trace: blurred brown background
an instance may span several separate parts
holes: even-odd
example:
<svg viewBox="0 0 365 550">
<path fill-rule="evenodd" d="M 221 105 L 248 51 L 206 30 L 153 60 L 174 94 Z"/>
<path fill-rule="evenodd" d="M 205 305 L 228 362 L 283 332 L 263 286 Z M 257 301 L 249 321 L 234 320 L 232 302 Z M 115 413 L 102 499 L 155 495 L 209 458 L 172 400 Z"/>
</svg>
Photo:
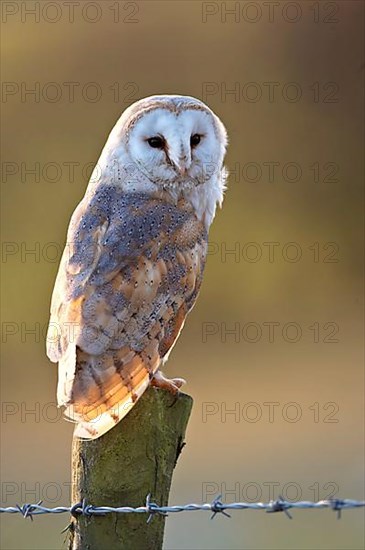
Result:
<svg viewBox="0 0 365 550">
<path fill-rule="evenodd" d="M 188 379 L 186 390 L 195 400 L 185 448 L 175 473 L 170 503 L 202 502 L 222 492 L 224 500 L 269 500 L 271 496 L 311 500 L 331 496 L 363 499 L 363 246 L 362 237 L 363 123 L 363 2 L 282 2 L 270 8 L 262 2 L 225 2 L 235 13 L 226 15 L 223 2 L 86 2 L 80 1 L 71 8 L 55 2 L 3 2 L 3 140 L 2 215 L 3 267 L 2 293 L 2 505 L 41 500 L 52 506 L 69 504 L 71 425 L 57 418 L 54 407 L 57 368 L 46 358 L 44 340 L 51 294 L 69 217 L 84 192 L 91 163 L 96 162 L 109 131 L 122 111 L 135 100 L 156 93 L 189 94 L 205 100 L 224 122 L 231 138 L 226 165 L 233 170 L 222 212 L 218 215 L 211 232 L 212 245 L 201 296 L 169 361 L 167 373 Z M 363 546 L 362 510 L 345 511 L 340 522 L 331 511 L 293 511 L 294 519 L 250 511 L 232 513 L 232 519 L 217 517 L 212 523 L 204 512 L 174 515 L 167 520 L 165 549 L 357 549 Z M 61 531 L 69 519 L 65 516 L 40 516 L 32 523 L 9 515 L 1 517 L 1 542 L 4 549 L 64 549 Z M 224 413 L 233 408 L 238 416 Z"/>
</svg>

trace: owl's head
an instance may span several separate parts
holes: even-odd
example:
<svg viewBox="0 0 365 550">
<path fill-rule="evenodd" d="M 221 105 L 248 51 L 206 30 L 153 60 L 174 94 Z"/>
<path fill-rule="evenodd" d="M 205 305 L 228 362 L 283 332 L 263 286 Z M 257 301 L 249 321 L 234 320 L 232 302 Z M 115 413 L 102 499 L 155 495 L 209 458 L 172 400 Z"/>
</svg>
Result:
<svg viewBox="0 0 365 550">
<path fill-rule="evenodd" d="M 135 164 L 153 183 L 164 185 L 183 184 L 187 181 L 201 183 L 207 180 L 214 171 L 220 171 L 222 167 L 227 141 L 225 128 L 217 116 L 201 101 L 192 97 L 172 95 L 158 95 L 143 99 L 135 103 L 124 112 L 114 128 L 106 145 L 107 149 L 113 148 L 113 158 L 128 156 L 128 161 Z"/>
<path fill-rule="evenodd" d="M 221 203 L 223 196 L 225 173 L 222 167 L 227 143 L 226 131 L 220 119 L 201 101 L 190 96 L 166 95 L 156 95 L 140 100 L 126 109 L 111 132 L 99 162 L 102 169 L 116 164 L 119 182 L 127 191 L 148 192 L 157 190 L 169 192 L 175 195 L 191 193 L 200 195 L 194 202 L 200 202 L 202 193 L 210 197 L 212 206 L 208 208 L 214 212 L 216 203 Z"/>
</svg>

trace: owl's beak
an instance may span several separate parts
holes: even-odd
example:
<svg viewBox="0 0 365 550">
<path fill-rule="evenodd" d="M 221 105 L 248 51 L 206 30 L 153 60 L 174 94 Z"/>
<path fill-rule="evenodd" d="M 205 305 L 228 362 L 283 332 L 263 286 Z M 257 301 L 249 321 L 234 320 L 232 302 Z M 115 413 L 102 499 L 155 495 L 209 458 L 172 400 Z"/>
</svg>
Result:
<svg viewBox="0 0 365 550">
<path fill-rule="evenodd" d="M 185 176 L 187 171 L 187 167 L 185 166 L 178 166 L 178 171 L 180 175 L 184 177 Z"/>
<path fill-rule="evenodd" d="M 183 177 L 186 175 L 187 171 L 187 166 L 182 162 L 176 163 L 178 162 L 172 162 L 173 165 L 175 170 L 179 175 Z"/>
<path fill-rule="evenodd" d="M 191 160 L 185 155 L 183 156 L 176 156 L 175 158 L 171 158 L 170 156 L 170 160 L 175 170 L 181 177 L 185 177 L 187 173 L 189 167 L 191 163 Z"/>
</svg>

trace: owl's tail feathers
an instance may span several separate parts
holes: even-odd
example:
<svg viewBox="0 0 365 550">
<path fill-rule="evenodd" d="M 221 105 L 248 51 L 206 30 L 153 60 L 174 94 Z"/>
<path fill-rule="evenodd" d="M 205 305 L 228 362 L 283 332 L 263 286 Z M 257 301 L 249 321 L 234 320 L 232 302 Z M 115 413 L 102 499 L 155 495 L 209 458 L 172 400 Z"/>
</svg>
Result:
<svg viewBox="0 0 365 550">
<path fill-rule="evenodd" d="M 97 439 L 115 426 L 118 422 L 124 418 L 147 388 L 149 384 L 149 378 L 148 376 L 134 389 L 133 396 L 131 392 L 125 392 L 126 387 L 122 387 L 116 392 L 115 397 L 117 399 L 119 394 L 125 396 L 109 408 L 105 406 L 84 406 L 82 413 L 79 406 L 69 405 L 65 411 L 65 415 L 69 420 L 77 422 L 74 432 L 74 436 L 83 439 Z"/>
<path fill-rule="evenodd" d="M 72 391 L 72 398 L 64 413 L 68 419 L 77 423 L 74 432 L 74 436 L 84 439 L 97 439 L 116 425 L 131 409 L 147 388 L 150 382 L 150 373 L 140 356 L 135 355 L 131 358 L 129 353 L 129 361 L 117 367 L 115 361 L 106 361 L 95 364 L 88 357 L 87 366 L 78 356 L 78 367 L 76 368 L 75 379 Z M 158 367 L 157 359 L 153 371 Z"/>
</svg>

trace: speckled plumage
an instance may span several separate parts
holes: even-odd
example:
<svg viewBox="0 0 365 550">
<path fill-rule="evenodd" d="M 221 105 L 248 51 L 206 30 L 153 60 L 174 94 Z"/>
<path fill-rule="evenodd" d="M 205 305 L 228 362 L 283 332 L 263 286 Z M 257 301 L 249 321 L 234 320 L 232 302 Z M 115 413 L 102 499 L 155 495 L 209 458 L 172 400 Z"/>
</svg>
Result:
<svg viewBox="0 0 365 550">
<path fill-rule="evenodd" d="M 206 258 L 208 231 L 217 203 L 222 200 L 224 177 L 222 164 L 225 148 L 225 131 L 219 120 L 205 105 L 195 99 L 178 96 L 156 96 L 138 102 L 124 113 L 111 134 L 100 159 L 101 174 L 97 182 L 92 178 L 85 196 L 73 214 L 53 294 L 47 351 L 51 360 L 59 363 L 58 404 L 66 406 L 65 415 L 78 423 L 75 432 L 78 437 L 93 438 L 98 437 L 114 426 L 130 409 L 148 386 L 174 344 L 199 292 Z M 203 162 L 191 151 L 190 160 L 176 160 L 175 144 L 181 154 L 185 146 L 179 137 L 185 131 L 179 117 L 182 112 L 193 112 L 202 111 L 209 131 L 215 135 L 221 158 L 216 154 L 209 160 L 216 168 L 213 175 L 196 167 Z M 165 130 L 165 151 L 151 151 L 138 141 L 133 148 L 131 140 L 147 139 L 156 133 L 156 125 L 164 124 L 165 111 L 173 116 L 171 138 Z M 147 121 L 146 129 L 141 128 L 147 113 L 152 113 L 153 121 Z M 190 125 L 190 117 L 183 123 Z"/>
</svg>

